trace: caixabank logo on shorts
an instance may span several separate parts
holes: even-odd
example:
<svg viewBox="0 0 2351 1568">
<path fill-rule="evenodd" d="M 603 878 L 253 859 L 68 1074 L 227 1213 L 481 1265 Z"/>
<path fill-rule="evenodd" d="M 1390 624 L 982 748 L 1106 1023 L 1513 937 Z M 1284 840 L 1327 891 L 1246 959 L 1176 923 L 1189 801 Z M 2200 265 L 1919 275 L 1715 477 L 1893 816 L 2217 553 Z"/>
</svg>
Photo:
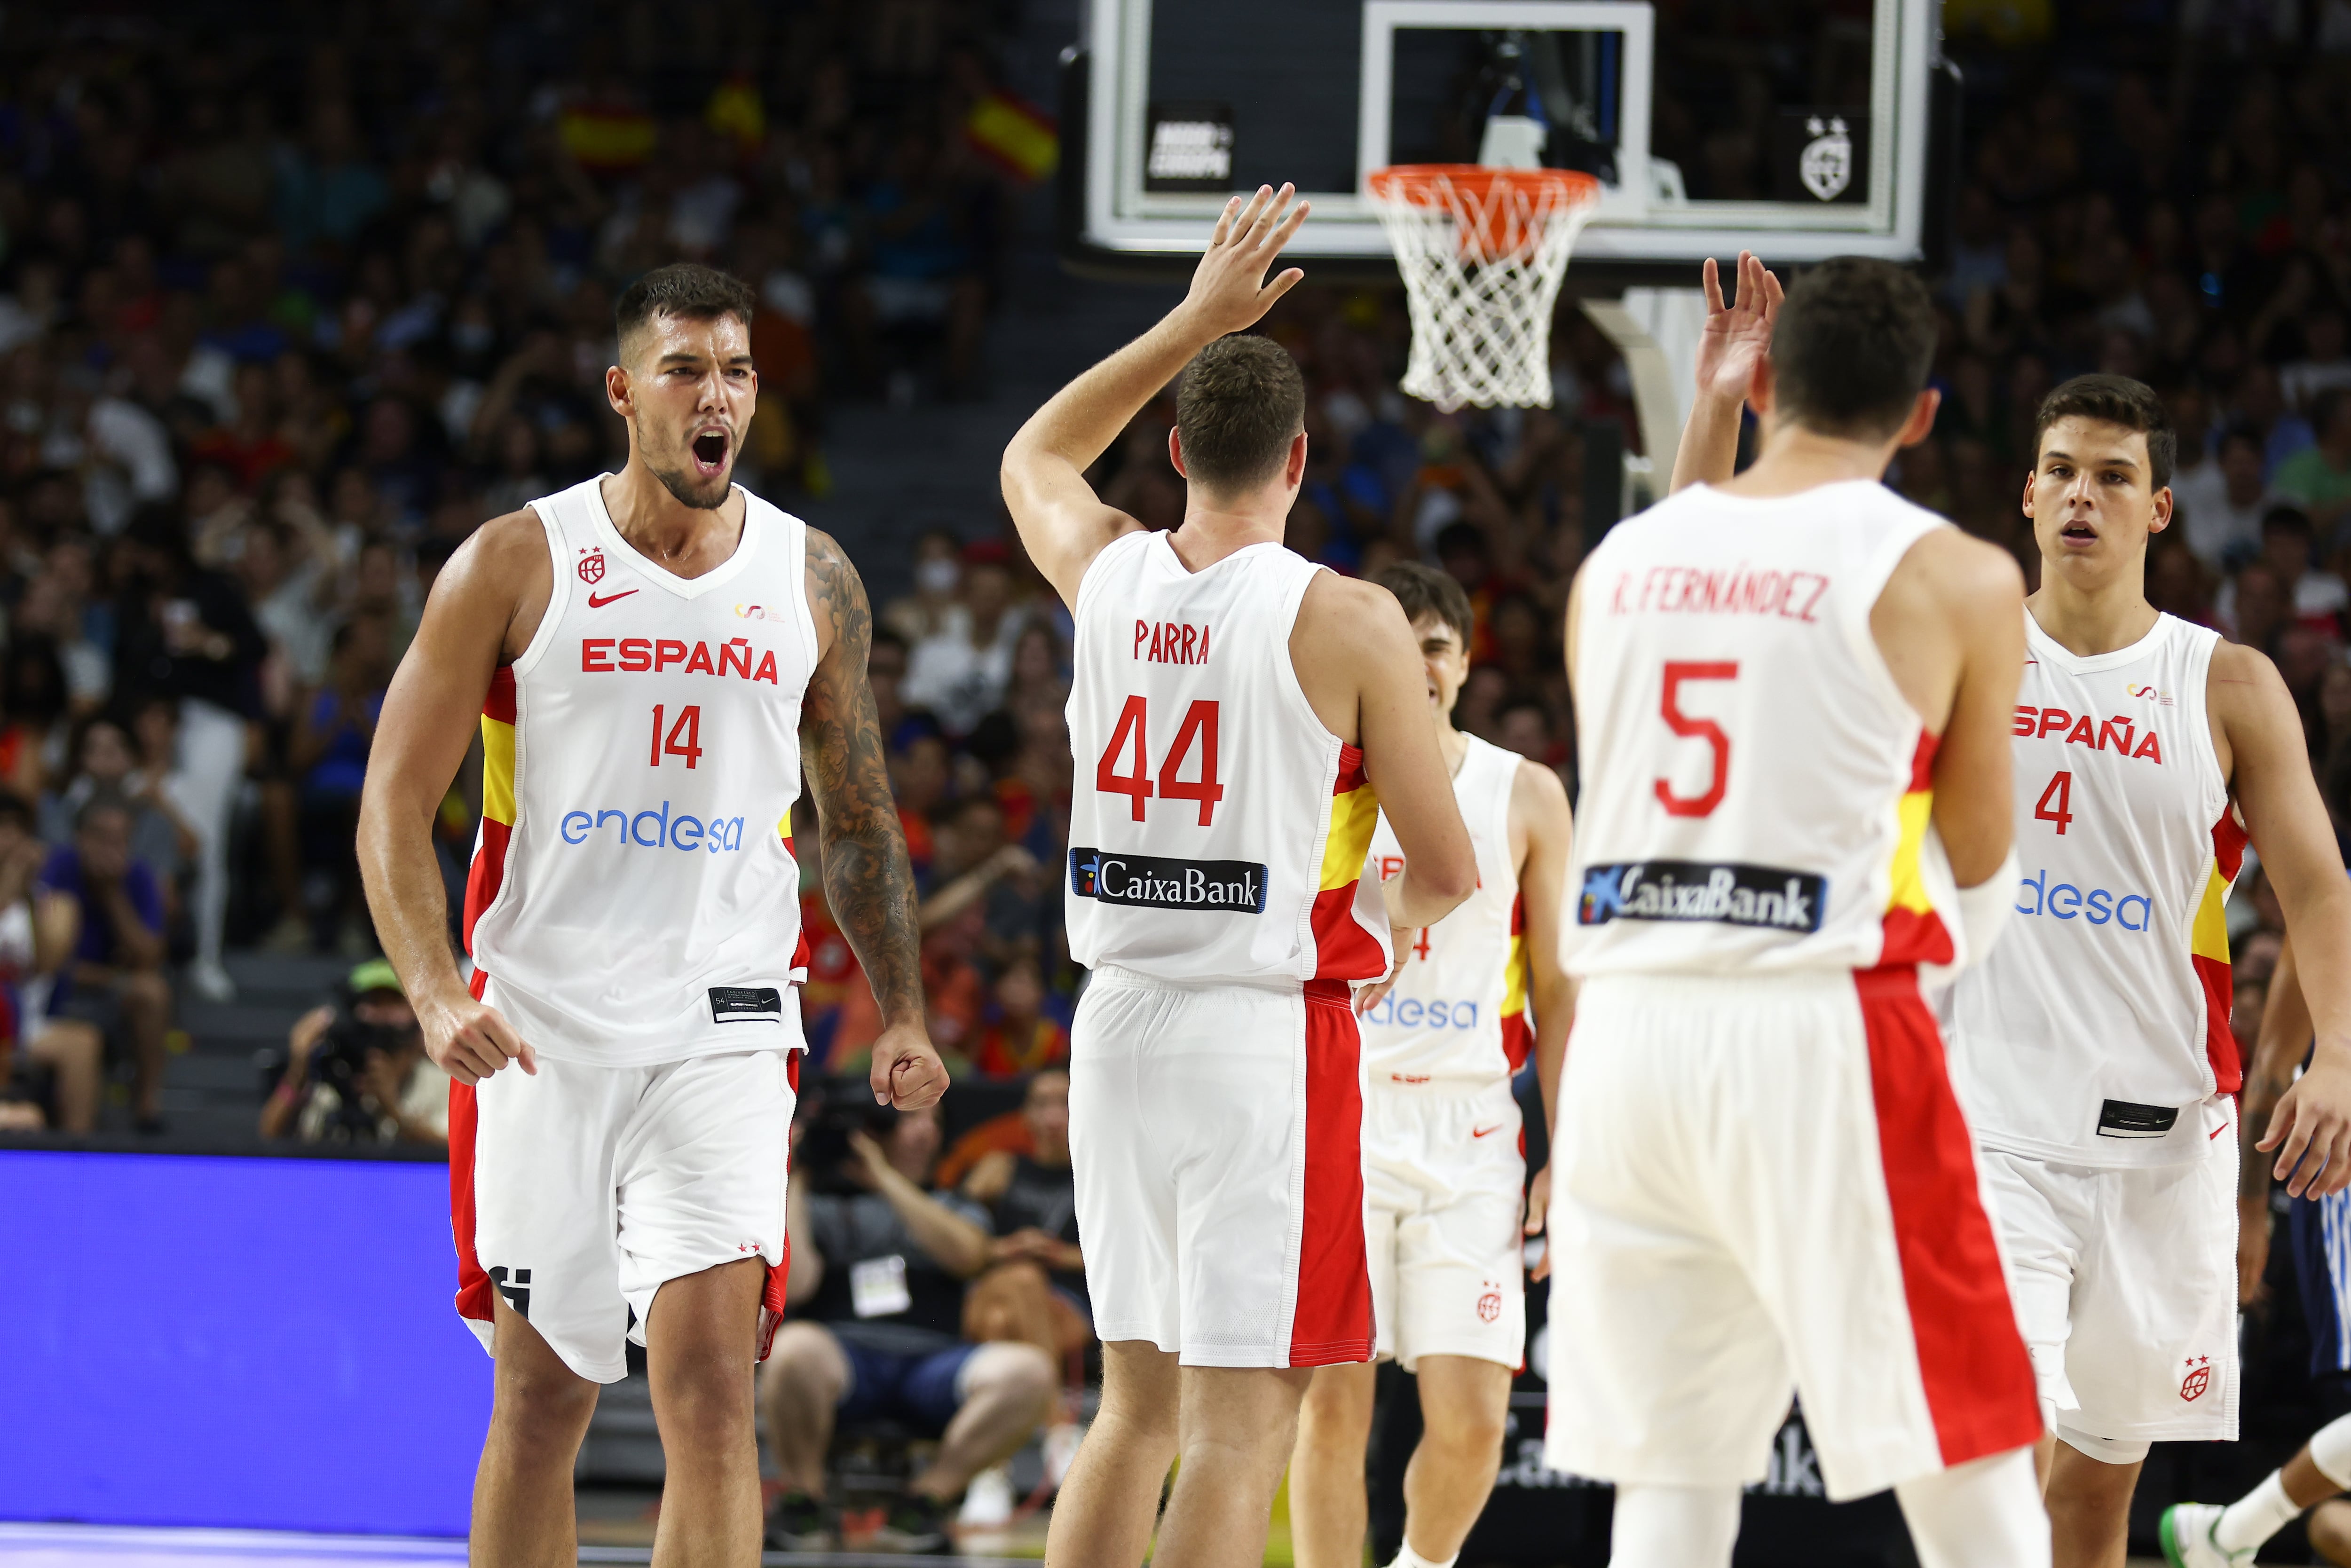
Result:
<svg viewBox="0 0 2351 1568">
<path fill-rule="evenodd" d="M 1262 863 L 1234 861 L 1196 861 L 1105 852 L 1089 847 L 1072 847 L 1070 853 L 1071 892 L 1078 896 L 1126 906 L 1259 914 L 1265 909 L 1267 868 Z"/>
<path fill-rule="evenodd" d="M 1767 866 L 1661 860 L 1588 867 L 1579 902 L 1578 923 L 1594 926 L 1620 919 L 1716 923 L 1809 934 L 1822 926 L 1827 879 L 1818 874 Z"/>
</svg>

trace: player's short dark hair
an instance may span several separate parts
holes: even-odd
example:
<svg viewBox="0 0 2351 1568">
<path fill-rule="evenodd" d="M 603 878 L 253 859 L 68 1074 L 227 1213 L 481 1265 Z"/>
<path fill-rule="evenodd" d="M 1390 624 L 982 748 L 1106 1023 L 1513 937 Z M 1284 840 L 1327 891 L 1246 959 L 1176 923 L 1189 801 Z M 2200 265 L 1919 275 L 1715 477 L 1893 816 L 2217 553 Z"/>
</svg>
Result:
<svg viewBox="0 0 2351 1568">
<path fill-rule="evenodd" d="M 2034 440 L 2036 467 L 2041 444 L 2049 428 L 2059 420 L 2075 416 L 2119 425 L 2145 435 L 2150 467 L 2150 490 L 2158 490 L 2168 485 L 2177 461 L 2177 435 L 2165 401 L 2148 385 L 2134 379 L 2113 374 L 2096 373 L 2076 376 L 2060 384 L 2045 396 L 2036 413 Z"/>
<path fill-rule="evenodd" d="M 749 327 L 757 310 L 757 296 L 746 283 L 723 271 L 690 261 L 657 267 L 639 277 L 622 291 L 614 308 L 615 334 L 625 354 L 629 340 L 657 315 L 705 321 L 730 314 Z"/>
<path fill-rule="evenodd" d="M 1926 385 L 1938 336 L 1931 298 L 1920 280 L 1906 267 L 1872 258 L 1840 256 L 1804 272 L 1789 290 L 1774 328 L 1771 351 L 1776 397 L 1797 424 L 1831 436 L 1883 439 L 1901 427 Z"/>
<path fill-rule="evenodd" d="M 1468 594 L 1458 580 L 1447 573 L 1416 562 L 1399 562 L 1380 572 L 1374 580 L 1397 599 L 1408 622 L 1415 622 L 1432 615 L 1454 627 L 1466 651 L 1473 637 L 1474 614 Z"/>
<path fill-rule="evenodd" d="M 1177 394 L 1177 426 L 1186 474 L 1191 481 L 1216 494 L 1231 495 L 1255 487 L 1280 471 L 1292 441 L 1303 428 L 1306 390 L 1299 365 L 1286 349 L 1261 335 L 1233 335 L 1216 340 L 1199 352 L 1182 373 Z"/>
</svg>

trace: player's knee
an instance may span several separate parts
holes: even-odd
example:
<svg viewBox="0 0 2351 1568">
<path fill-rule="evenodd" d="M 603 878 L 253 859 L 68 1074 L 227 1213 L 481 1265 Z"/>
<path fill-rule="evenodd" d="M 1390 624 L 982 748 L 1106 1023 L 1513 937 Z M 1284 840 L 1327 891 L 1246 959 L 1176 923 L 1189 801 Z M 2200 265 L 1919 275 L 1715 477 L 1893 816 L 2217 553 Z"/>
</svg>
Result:
<svg viewBox="0 0 2351 1568">
<path fill-rule="evenodd" d="M 2320 1502 L 2306 1518 L 2306 1530 L 2311 1547 L 2329 1563 L 2351 1568 L 2351 1502 L 2337 1499 Z"/>
<path fill-rule="evenodd" d="M 496 1388 L 496 1413 L 511 1441 L 527 1452 L 541 1448 L 566 1459 L 576 1448 L 596 1406 L 599 1386 L 559 1365 L 550 1367 L 504 1368 Z"/>
<path fill-rule="evenodd" d="M 1435 1411 L 1424 1410 L 1424 1441 L 1464 1463 L 1498 1461 L 1505 1433 L 1507 1412 L 1481 1401 L 1458 1403 Z"/>
</svg>

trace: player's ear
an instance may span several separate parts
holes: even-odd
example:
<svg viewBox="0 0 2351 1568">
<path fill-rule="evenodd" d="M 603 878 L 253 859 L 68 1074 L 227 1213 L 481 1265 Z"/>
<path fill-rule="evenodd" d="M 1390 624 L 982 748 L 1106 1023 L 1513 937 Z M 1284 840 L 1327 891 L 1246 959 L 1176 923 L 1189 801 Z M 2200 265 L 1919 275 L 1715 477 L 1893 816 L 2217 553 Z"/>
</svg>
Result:
<svg viewBox="0 0 2351 1568">
<path fill-rule="evenodd" d="M 1288 489 L 1294 491 L 1301 487 L 1307 457 L 1309 437 L 1302 428 L 1291 443 L 1284 471 L 1285 483 Z"/>
<path fill-rule="evenodd" d="M 2167 486 L 2157 492 L 2153 499 L 2153 507 L 2148 531 L 2150 535 L 2166 531 L 2172 518 L 2174 508 L 2174 496 L 2170 487 Z"/>
<path fill-rule="evenodd" d="M 1180 430 L 1171 425 L 1168 434 L 1168 449 L 1171 465 L 1178 475 L 1188 481 L 1189 477 L 1182 455 Z"/>
<path fill-rule="evenodd" d="M 1765 418 L 1775 402 L 1775 386 L 1773 367 L 1768 353 L 1758 357 L 1751 373 L 1747 396 L 1747 403 L 1760 421 Z"/>
<path fill-rule="evenodd" d="M 608 367 L 604 377 L 609 404 L 624 421 L 633 416 L 632 385 L 626 367 L 616 364 Z"/>
<path fill-rule="evenodd" d="M 1940 400 L 1939 390 L 1930 387 L 1919 393 L 1909 416 L 1898 434 L 1897 444 L 1905 448 L 1916 445 L 1926 440 L 1931 433 Z"/>
<path fill-rule="evenodd" d="M 2029 518 L 2035 517 L 2034 499 L 2037 467 L 2029 469 L 2025 476 L 2021 508 L 2023 516 Z"/>
</svg>

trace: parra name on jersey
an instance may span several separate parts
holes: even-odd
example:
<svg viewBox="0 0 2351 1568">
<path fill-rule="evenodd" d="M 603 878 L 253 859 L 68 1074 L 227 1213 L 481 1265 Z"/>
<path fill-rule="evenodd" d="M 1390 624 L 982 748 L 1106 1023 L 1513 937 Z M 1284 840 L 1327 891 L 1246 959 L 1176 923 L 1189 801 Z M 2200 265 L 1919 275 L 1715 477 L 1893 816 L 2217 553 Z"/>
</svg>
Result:
<svg viewBox="0 0 2351 1568">
<path fill-rule="evenodd" d="M 1208 661 L 1211 625 L 1148 621 L 1138 619 L 1134 623 L 1133 658 L 1141 662 L 1176 664 L 1206 664 Z"/>
<path fill-rule="evenodd" d="M 1266 903 L 1266 867 L 1261 863 L 1235 861 L 1196 861 L 1132 854 L 1109 853 L 1089 847 L 1071 848 L 1071 890 L 1077 896 L 1116 904 L 1170 909 L 1262 913 Z"/>
<path fill-rule="evenodd" d="M 1660 860 L 1588 867 L 1578 907 L 1578 924 L 1596 926 L 1618 919 L 1716 923 L 1811 933 L 1819 929 L 1827 891 L 1826 878 L 1818 874 L 1750 864 L 1708 864 L 1684 861 Z"/>
</svg>

